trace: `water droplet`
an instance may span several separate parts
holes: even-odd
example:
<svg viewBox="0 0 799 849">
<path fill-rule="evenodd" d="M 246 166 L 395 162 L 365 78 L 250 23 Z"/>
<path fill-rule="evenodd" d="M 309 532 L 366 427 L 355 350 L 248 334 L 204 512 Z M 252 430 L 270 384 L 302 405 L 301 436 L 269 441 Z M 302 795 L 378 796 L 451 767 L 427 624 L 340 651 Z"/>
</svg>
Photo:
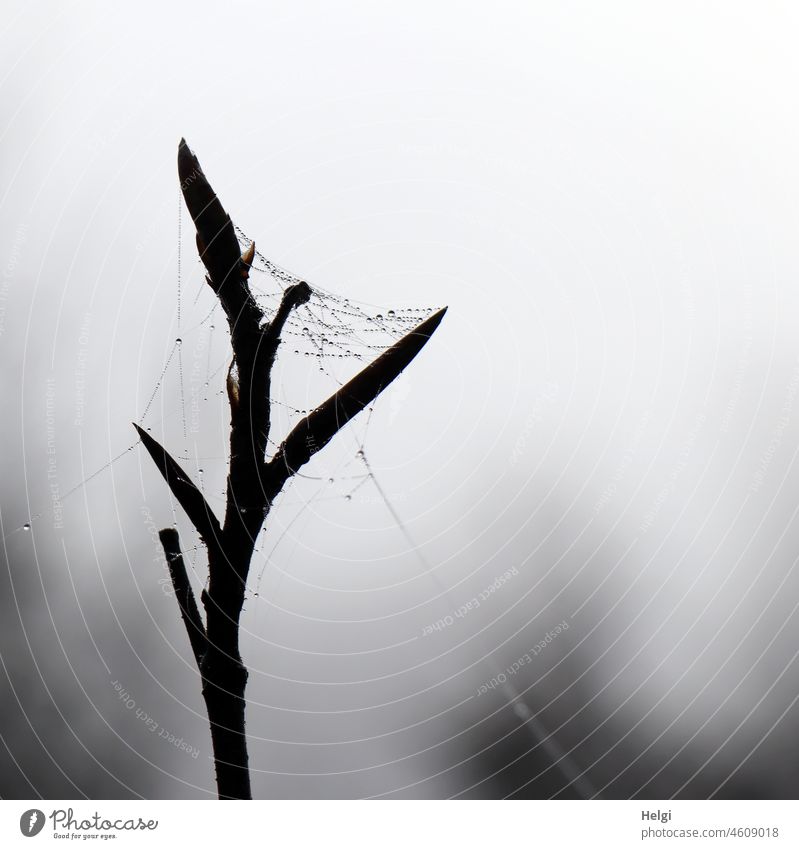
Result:
<svg viewBox="0 0 799 849">
<path fill-rule="evenodd" d="M 210 330 L 214 330 L 215 329 L 215 325 L 211 324 L 213 325 L 210 325 Z"/>
<path fill-rule="evenodd" d="M 389 310 L 387 314 L 388 316 L 393 318 L 396 315 L 395 310 L 391 309 L 393 310 Z"/>
<path fill-rule="evenodd" d="M 198 472 L 198 473 L 201 477 L 204 473 L 204 471 L 203 469 L 199 469 Z"/>
<path fill-rule="evenodd" d="M 306 335 L 310 334 L 309 333 L 309 328 L 307 327 L 303 327 L 302 329 L 302 333 Z"/>
<path fill-rule="evenodd" d="M 25 523 L 23 526 L 23 530 L 26 531 L 30 531 L 31 527 L 32 526 L 28 523 Z"/>
<path fill-rule="evenodd" d="M 328 482 L 332 484 L 333 482 L 334 484 L 334 478 L 330 477 L 332 478 L 329 478 Z"/>
<path fill-rule="evenodd" d="M 383 318 L 382 314 L 377 314 L 375 318 L 377 319 L 375 320 L 381 321 Z"/>
<path fill-rule="evenodd" d="M 349 494 L 348 493 L 345 497 L 346 502 L 347 501 L 351 501 L 352 500 L 352 496 Z"/>
<path fill-rule="evenodd" d="M 359 449 L 356 455 L 357 457 L 362 458 L 364 457 L 364 451 Z"/>
<path fill-rule="evenodd" d="M 178 346 L 182 344 L 182 340 L 179 336 L 175 341 Z"/>
</svg>

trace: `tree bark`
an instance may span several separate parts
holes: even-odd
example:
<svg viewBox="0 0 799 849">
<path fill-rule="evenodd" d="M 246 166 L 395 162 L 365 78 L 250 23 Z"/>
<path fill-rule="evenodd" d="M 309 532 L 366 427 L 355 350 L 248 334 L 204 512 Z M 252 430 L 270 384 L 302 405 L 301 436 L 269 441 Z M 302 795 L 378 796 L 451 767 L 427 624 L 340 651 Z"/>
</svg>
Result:
<svg viewBox="0 0 799 849">
<path fill-rule="evenodd" d="M 233 621 L 225 608 L 231 609 L 238 602 L 212 598 L 209 592 L 204 598 L 208 627 L 208 648 L 200 667 L 203 684 L 202 694 L 206 705 L 210 726 L 219 799 L 251 799 L 251 790 L 245 724 L 245 693 L 248 675 L 239 653 L 238 636 L 238 617 Z"/>
</svg>

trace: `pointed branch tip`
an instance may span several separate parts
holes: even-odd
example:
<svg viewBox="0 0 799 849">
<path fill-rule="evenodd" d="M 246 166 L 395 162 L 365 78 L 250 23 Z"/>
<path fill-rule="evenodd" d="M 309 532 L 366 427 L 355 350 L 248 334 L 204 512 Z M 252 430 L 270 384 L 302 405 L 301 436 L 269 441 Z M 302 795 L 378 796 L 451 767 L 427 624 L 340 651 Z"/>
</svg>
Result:
<svg viewBox="0 0 799 849">
<path fill-rule="evenodd" d="M 325 446 L 342 427 L 370 404 L 410 363 L 424 347 L 441 322 L 447 310 L 445 306 L 429 317 L 395 343 L 296 425 L 290 432 L 269 463 L 271 469 L 279 469 L 284 480 L 291 476 L 318 451 Z"/>
<path fill-rule="evenodd" d="M 197 531 L 208 546 L 219 546 L 222 532 L 218 520 L 201 492 L 181 467 L 161 445 L 138 425 L 133 423 L 141 440 L 176 499 L 194 525 Z"/>
</svg>

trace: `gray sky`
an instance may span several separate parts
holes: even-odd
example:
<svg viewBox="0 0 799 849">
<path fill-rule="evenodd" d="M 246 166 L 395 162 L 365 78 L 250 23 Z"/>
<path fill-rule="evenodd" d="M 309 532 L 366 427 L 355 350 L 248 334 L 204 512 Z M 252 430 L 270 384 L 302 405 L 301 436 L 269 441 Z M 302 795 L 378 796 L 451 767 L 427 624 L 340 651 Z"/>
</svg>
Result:
<svg viewBox="0 0 799 849">
<path fill-rule="evenodd" d="M 34 646 L 18 659 L 22 677 L 40 659 L 32 687 L 47 683 L 68 718 L 50 730 L 63 769 L 94 794 L 104 768 L 125 781 L 110 794 L 198 795 L 213 786 L 199 688 L 150 530 L 174 521 L 167 491 L 138 447 L 64 501 L 61 522 L 48 513 L 53 501 L 126 449 L 179 334 L 183 341 L 184 403 L 193 377 L 225 363 L 225 328 L 199 325 L 214 303 L 202 283 L 193 242 L 183 232 L 181 327 L 177 318 L 178 202 L 175 149 L 185 135 L 231 215 L 264 254 L 323 288 L 382 310 L 449 304 L 450 312 L 430 345 L 374 410 L 364 450 L 415 546 L 411 546 L 371 483 L 345 500 L 363 422 L 318 456 L 277 506 L 266 530 L 259 595 L 246 605 L 245 658 L 252 668 L 250 722 L 257 795 L 504 795 L 535 774 L 489 776 L 533 744 L 527 730 L 511 738 L 506 693 L 475 694 L 492 675 L 486 657 L 507 668 L 565 619 L 570 625 L 513 684 L 571 756 L 609 794 L 696 792 L 752 787 L 775 761 L 774 783 L 797 772 L 785 739 L 796 738 L 796 591 L 799 350 L 795 197 L 799 196 L 796 10 L 789 5 L 715 4 L 594 4 L 144 3 L 128 10 L 107 3 L 11 3 L 0 32 L 0 343 L 3 355 L 3 527 L 11 583 L 31 588 L 6 602 Z M 218 373 L 184 437 L 179 377 L 173 361 L 146 421 L 176 454 L 200 458 L 209 493 L 222 489 L 225 416 Z M 198 758 L 163 743 L 119 700 L 114 679 L 152 716 L 202 751 Z M 298 364 L 285 361 L 276 392 L 298 406 L 324 390 Z M 427 637 L 424 630 L 514 570 L 475 610 Z M 20 684 L 21 712 L 37 727 L 32 695 Z M 40 775 L 31 749 L 27 772 Z"/>
</svg>

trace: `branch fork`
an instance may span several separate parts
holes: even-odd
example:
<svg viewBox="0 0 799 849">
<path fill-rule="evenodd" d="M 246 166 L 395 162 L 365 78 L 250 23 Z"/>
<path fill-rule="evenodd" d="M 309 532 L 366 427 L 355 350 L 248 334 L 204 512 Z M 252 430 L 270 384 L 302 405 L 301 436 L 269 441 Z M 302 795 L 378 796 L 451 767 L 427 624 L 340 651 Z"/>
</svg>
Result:
<svg viewBox="0 0 799 849">
<path fill-rule="evenodd" d="M 178 148 L 178 172 L 183 196 L 194 223 L 198 250 L 207 273 L 206 278 L 228 319 L 234 356 L 226 379 L 231 421 L 226 507 L 223 521 L 217 518 L 202 493 L 173 457 L 144 430 L 135 424 L 142 443 L 208 549 L 209 587 L 201 592 L 204 622 L 186 571 L 177 530 L 168 527 L 159 533 L 182 619 L 203 682 L 202 691 L 209 717 L 220 799 L 250 799 L 251 792 L 245 729 L 245 691 L 248 673 L 239 653 L 239 624 L 254 544 L 275 498 L 290 477 L 328 443 L 344 425 L 375 400 L 423 348 L 444 317 L 445 308 L 430 316 L 296 424 L 268 462 L 266 456 L 270 423 L 271 374 L 283 330 L 292 312 L 310 300 L 312 288 L 303 281 L 286 288 L 275 315 L 268 321 L 250 292 L 248 277 L 255 253 L 254 242 L 242 254 L 233 224 L 184 139 Z"/>
</svg>

